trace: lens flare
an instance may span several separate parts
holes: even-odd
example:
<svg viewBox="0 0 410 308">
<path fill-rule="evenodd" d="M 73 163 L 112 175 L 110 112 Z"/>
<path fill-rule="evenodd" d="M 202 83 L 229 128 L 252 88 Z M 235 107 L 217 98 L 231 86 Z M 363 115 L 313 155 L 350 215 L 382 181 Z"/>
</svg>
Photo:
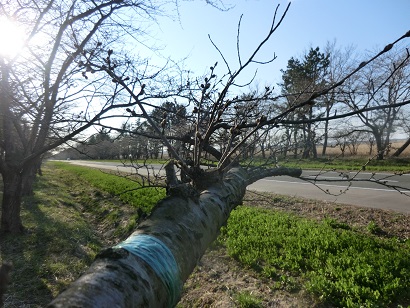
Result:
<svg viewBox="0 0 410 308">
<path fill-rule="evenodd" d="M 19 27 L 17 23 L 3 16 L 0 19 L 0 56 L 7 57 L 13 57 L 17 55 L 22 48 L 24 44 L 24 33 L 23 28 Z"/>
</svg>

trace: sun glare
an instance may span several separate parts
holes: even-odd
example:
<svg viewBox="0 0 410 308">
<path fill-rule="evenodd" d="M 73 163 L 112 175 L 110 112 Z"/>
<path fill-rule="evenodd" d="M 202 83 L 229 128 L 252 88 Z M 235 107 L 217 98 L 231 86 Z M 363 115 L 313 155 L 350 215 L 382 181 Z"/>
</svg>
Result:
<svg viewBox="0 0 410 308">
<path fill-rule="evenodd" d="M 4 57 L 12 57 L 16 55 L 20 51 L 23 46 L 24 42 L 24 33 L 23 29 L 18 26 L 15 22 L 2 16 L 0 19 L 0 55 Z"/>
</svg>

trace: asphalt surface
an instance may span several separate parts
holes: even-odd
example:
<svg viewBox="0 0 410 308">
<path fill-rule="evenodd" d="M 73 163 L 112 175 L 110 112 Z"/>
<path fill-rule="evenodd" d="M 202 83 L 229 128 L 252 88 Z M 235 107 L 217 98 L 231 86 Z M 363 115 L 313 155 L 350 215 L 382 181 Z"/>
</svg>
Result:
<svg viewBox="0 0 410 308">
<path fill-rule="evenodd" d="M 354 177 L 355 173 L 348 173 L 350 181 L 345 177 L 343 178 L 339 173 L 331 172 L 318 176 L 318 171 L 308 171 L 304 170 L 302 176 L 312 182 L 285 176 L 263 178 L 247 187 L 250 190 L 263 191 L 318 200 L 325 200 L 331 202 L 361 206 L 395 211 L 410 214 L 410 175 L 404 175 L 400 176 L 392 174 L 384 173 L 375 174 L 374 176 L 370 173 L 361 173 Z M 377 183 L 377 180 L 385 182 L 385 186 Z M 393 186 L 400 187 L 401 193 L 396 190 Z M 315 185 L 311 183 L 316 179 Z"/>
<path fill-rule="evenodd" d="M 331 202 L 361 206 L 395 211 L 410 214 L 410 175 L 397 175 L 386 173 L 380 173 L 376 174 L 368 173 L 357 173 L 342 174 L 334 172 L 327 172 L 320 175 L 318 171 L 313 171 L 303 170 L 302 179 L 285 176 L 272 177 L 268 177 L 258 181 L 248 186 L 248 190 L 262 191 L 319 200 L 325 200 Z M 123 172 L 135 173 L 135 168 L 116 163 L 73 160 L 68 162 L 80 165 L 103 169 L 117 170 Z M 161 169 L 161 165 L 153 165 L 153 170 L 157 172 Z M 141 174 L 144 169 L 138 169 Z M 401 193 L 396 190 L 399 186 Z M 384 185 L 377 182 L 382 181 Z"/>
</svg>

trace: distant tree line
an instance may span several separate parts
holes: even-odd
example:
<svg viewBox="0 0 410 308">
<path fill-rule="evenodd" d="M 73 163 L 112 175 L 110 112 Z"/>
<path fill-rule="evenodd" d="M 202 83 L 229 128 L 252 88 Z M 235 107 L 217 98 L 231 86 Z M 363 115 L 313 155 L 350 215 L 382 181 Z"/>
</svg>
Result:
<svg viewBox="0 0 410 308">
<path fill-rule="evenodd" d="M 368 144 L 368 155 L 375 155 L 377 159 L 382 159 L 389 155 L 399 157 L 410 143 L 409 107 L 401 102 L 408 102 L 410 95 L 410 65 L 407 54 L 398 52 L 383 56 L 371 63 L 348 82 L 305 105 L 296 112 L 285 114 L 281 119 L 281 126 L 270 125 L 262 128 L 253 134 L 251 138 L 243 139 L 252 128 L 246 126 L 250 119 L 267 119 L 273 115 L 293 108 L 322 89 L 330 86 L 342 77 L 345 72 L 360 64 L 351 47 L 344 50 L 336 48 L 335 43 L 328 43 L 322 52 L 319 47 L 311 48 L 300 58 L 289 59 L 286 69 L 282 71 L 282 81 L 279 85 L 280 93 L 273 96 L 274 86 L 251 90 L 237 98 L 237 102 L 229 113 L 224 114 L 225 120 L 242 128 L 237 131 L 236 142 L 241 143 L 240 156 L 242 160 L 258 155 L 263 158 L 271 157 L 315 158 L 327 155 L 329 147 L 337 149 L 342 156 L 358 154 L 359 145 Z M 61 151 L 55 158 L 88 159 L 155 159 L 168 157 L 164 146 L 151 125 L 134 112 L 135 121 L 124 123 L 121 130 L 104 126 L 87 140 Z M 189 140 L 198 110 L 194 107 L 191 111 L 175 100 L 163 102 L 159 107 L 152 110 L 151 117 L 181 157 L 188 157 L 192 151 L 193 144 L 184 140 Z M 230 135 L 224 128 L 216 131 L 211 141 L 214 146 L 223 152 L 229 143 Z M 400 148 L 394 148 L 390 145 L 393 133 L 398 133 L 408 138 Z M 338 122 L 338 114 L 352 113 Z M 205 119 L 207 115 L 205 110 L 202 115 Z"/>
</svg>

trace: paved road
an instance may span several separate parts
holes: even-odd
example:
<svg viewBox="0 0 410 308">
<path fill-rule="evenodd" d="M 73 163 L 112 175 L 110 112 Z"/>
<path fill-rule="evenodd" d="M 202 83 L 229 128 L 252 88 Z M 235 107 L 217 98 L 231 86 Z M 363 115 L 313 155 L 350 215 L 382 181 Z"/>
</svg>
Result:
<svg viewBox="0 0 410 308">
<path fill-rule="evenodd" d="M 316 182 L 317 187 L 310 183 L 299 179 L 285 176 L 275 177 L 270 177 L 257 181 L 248 187 L 249 190 L 263 191 L 320 200 L 325 200 L 332 202 L 384 209 L 410 214 L 410 175 L 404 175 L 400 176 L 384 173 L 376 174 L 373 178 L 378 180 L 384 179 L 388 185 L 396 185 L 406 188 L 402 191 L 408 194 L 406 195 L 399 193 L 392 188 L 385 187 L 373 181 L 361 181 L 370 179 L 373 174 L 367 173 L 361 173 L 354 178 L 359 181 L 354 181 L 346 192 L 340 195 L 336 196 L 335 195 L 346 189 L 349 182 L 345 178 L 342 182 L 339 173 L 329 172 L 318 176 L 318 171 L 303 171 L 302 177 L 312 180 L 314 179 L 321 180 Z M 124 166 L 118 163 L 98 162 L 74 160 L 68 162 L 96 168 L 115 170 L 123 172 L 135 172 L 134 168 L 130 166 Z M 157 171 L 161 168 L 158 164 L 152 167 Z M 347 174 L 350 178 L 354 177 L 354 173 Z M 144 169 L 140 169 L 141 174 Z"/>
<path fill-rule="evenodd" d="M 64 162 L 68 162 L 73 164 L 85 166 L 94 168 L 110 170 L 122 172 L 132 173 L 136 173 L 136 168 L 130 164 L 129 165 L 125 165 L 121 163 L 109 162 L 102 162 L 83 160 L 68 160 Z M 157 172 L 161 170 L 163 170 L 163 166 L 158 164 L 159 165 L 150 165 L 147 171 L 147 168 L 143 167 L 139 168 L 138 170 L 138 174 L 147 175 L 149 171 L 151 173 L 152 171 Z"/>
<path fill-rule="evenodd" d="M 410 175 L 405 175 L 399 176 L 385 173 L 375 174 L 374 179 L 384 179 L 388 185 L 395 185 L 404 187 L 403 191 L 407 196 L 399 193 L 392 188 L 385 187 L 372 181 L 354 181 L 347 191 L 340 195 L 340 191 L 345 191 L 349 182 L 345 179 L 344 181 L 340 181 L 339 173 L 330 172 L 316 178 L 323 181 L 316 182 L 318 188 L 308 182 L 298 179 L 285 176 L 265 178 L 254 183 L 247 188 L 251 190 L 264 191 L 319 200 L 324 200 L 339 203 L 391 210 L 410 214 Z M 305 171 L 304 169 L 302 176 L 314 180 L 319 171 Z M 355 180 L 368 180 L 373 175 L 369 173 L 360 173 Z M 354 173 L 348 175 L 352 177 Z M 322 180 L 329 180 L 328 182 Z"/>
</svg>

